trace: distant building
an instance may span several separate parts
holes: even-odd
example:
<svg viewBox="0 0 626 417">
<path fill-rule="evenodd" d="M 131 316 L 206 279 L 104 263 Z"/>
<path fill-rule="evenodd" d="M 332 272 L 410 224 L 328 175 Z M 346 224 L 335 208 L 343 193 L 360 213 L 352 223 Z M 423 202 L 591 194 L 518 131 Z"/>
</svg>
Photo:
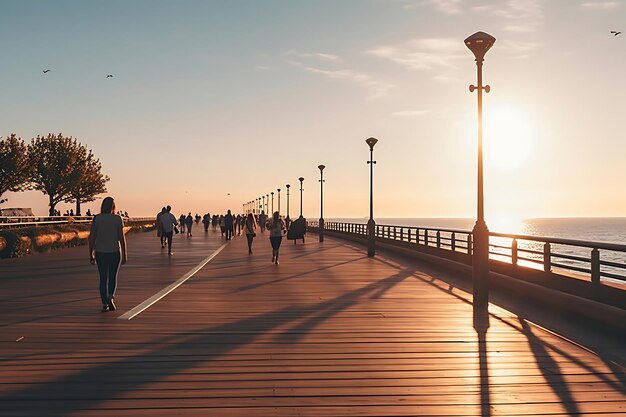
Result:
<svg viewBox="0 0 626 417">
<path fill-rule="evenodd" d="M 3 216 L 34 216 L 34 214 L 31 208 L 2 208 L 4 209 L 0 209 L 0 215 Z"/>
</svg>

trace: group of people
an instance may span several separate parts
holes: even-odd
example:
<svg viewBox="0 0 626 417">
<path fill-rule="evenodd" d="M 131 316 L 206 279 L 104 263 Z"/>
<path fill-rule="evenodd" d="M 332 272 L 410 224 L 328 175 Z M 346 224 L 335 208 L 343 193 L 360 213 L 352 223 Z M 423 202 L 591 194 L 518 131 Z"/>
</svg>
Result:
<svg viewBox="0 0 626 417">
<path fill-rule="evenodd" d="M 194 221 L 198 224 L 201 220 L 207 233 L 211 225 L 215 231 L 219 224 L 222 236 L 230 241 L 236 232 L 238 236 L 243 232 L 247 237 L 248 253 L 252 255 L 252 246 L 258 228 L 262 233 L 267 229 L 270 233 L 269 238 L 272 248 L 272 263 L 279 265 L 279 251 L 283 235 L 287 230 L 286 224 L 278 212 L 274 212 L 272 217 L 268 219 L 267 215 L 263 212 L 258 215 L 233 215 L 229 209 L 226 215 L 211 215 L 207 213 L 202 217 L 198 214 L 193 218 L 190 211 L 187 215 L 181 215 L 178 219 L 171 212 L 171 206 L 167 205 L 156 216 L 157 233 L 162 248 L 168 247 L 168 255 L 172 255 L 172 241 L 174 233 L 179 233 L 178 227 L 180 222 L 181 229 L 187 232 L 188 237 L 192 236 L 191 232 Z M 93 219 L 89 239 L 89 259 L 91 264 L 97 264 L 100 280 L 100 295 L 102 303 L 102 312 L 115 310 L 116 306 L 114 301 L 119 267 L 127 262 L 127 252 L 126 241 L 123 229 L 123 213 L 116 213 L 114 198 L 107 197 L 102 200 L 101 211 Z"/>
</svg>

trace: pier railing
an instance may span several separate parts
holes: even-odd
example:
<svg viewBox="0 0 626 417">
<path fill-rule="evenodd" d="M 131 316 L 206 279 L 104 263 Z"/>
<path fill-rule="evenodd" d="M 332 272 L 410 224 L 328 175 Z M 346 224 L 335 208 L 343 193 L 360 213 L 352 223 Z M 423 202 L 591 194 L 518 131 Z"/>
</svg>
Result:
<svg viewBox="0 0 626 417">
<path fill-rule="evenodd" d="M 490 232 L 490 262 L 494 271 L 525 278 L 531 277 L 530 281 L 551 286 L 568 286 L 568 282 L 581 281 L 591 284 L 592 288 L 609 287 L 626 290 L 626 245 L 525 235 Z M 388 243 L 431 255 L 445 258 L 471 265 L 472 243 L 472 231 L 427 227 L 414 227 L 391 225 L 375 225 L 376 241 L 383 243 Z M 367 238 L 367 225 L 358 223 L 328 222 L 324 225 L 325 232 L 332 232 L 363 239 Z M 320 226 L 317 221 L 309 221 L 309 227 L 314 229 Z"/>
<path fill-rule="evenodd" d="M 62 225 L 72 224 L 89 223 L 93 220 L 93 216 L 0 216 L 0 230 L 12 229 L 28 227 L 36 227 Z M 124 217 L 124 224 L 132 224 L 154 222 L 154 217 L 132 217 L 128 218 Z"/>
</svg>

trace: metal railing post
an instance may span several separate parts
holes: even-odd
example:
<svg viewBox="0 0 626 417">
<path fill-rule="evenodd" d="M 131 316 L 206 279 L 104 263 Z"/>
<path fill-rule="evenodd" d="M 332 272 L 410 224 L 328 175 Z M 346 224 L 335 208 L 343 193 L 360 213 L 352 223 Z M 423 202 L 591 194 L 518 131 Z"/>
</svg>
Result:
<svg viewBox="0 0 626 417">
<path fill-rule="evenodd" d="M 518 244 L 516 239 L 514 239 L 512 240 L 511 249 L 511 253 L 512 265 L 517 265 L 518 261 Z"/>
<path fill-rule="evenodd" d="M 454 251 L 456 250 L 456 237 L 455 232 L 452 232 L 451 235 L 451 250 Z"/>
</svg>

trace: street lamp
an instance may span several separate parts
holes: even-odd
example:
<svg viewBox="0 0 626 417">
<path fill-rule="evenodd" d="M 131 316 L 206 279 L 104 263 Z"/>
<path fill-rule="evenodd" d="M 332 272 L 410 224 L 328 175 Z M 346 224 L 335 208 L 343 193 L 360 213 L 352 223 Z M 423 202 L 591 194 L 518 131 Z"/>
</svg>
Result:
<svg viewBox="0 0 626 417">
<path fill-rule="evenodd" d="M 270 195 L 268 194 L 267 193 L 267 198 L 265 207 L 266 213 L 267 214 L 269 213 L 269 209 L 270 199 L 269 200 Z"/>
<path fill-rule="evenodd" d="M 323 208 L 323 182 L 324 184 L 323 175 L 323 171 L 325 167 L 324 165 L 319 165 L 318 168 L 320 171 L 320 208 L 319 231 L 319 242 L 323 242 L 324 240 L 324 229 Z"/>
<path fill-rule="evenodd" d="M 262 211 L 263 209 L 266 213 L 267 215 L 267 210 L 265 204 L 265 196 L 262 196 Z"/>
<path fill-rule="evenodd" d="M 260 215 L 262 210 L 261 197 L 259 197 L 258 200 L 258 205 L 259 209 L 258 210 L 258 214 Z"/>
<path fill-rule="evenodd" d="M 303 184 L 304 178 L 302 177 L 299 178 L 300 184 L 300 218 L 303 218 Z"/>
<path fill-rule="evenodd" d="M 366 162 L 370 165 L 370 210 L 369 219 L 367 224 L 368 236 L 368 257 L 373 257 L 375 254 L 376 239 L 375 234 L 376 224 L 373 218 L 373 165 L 377 163 L 373 159 L 373 151 L 375 144 L 379 141 L 375 137 L 370 137 L 365 141 L 368 145 L 370 149 L 370 160 Z"/>
<path fill-rule="evenodd" d="M 278 209 L 279 214 L 281 210 L 280 193 L 281 189 L 279 187 L 277 190 Z"/>
<path fill-rule="evenodd" d="M 273 215 L 274 211 L 274 192 L 271 192 L 271 208 L 272 208 L 271 212 Z"/>
<path fill-rule="evenodd" d="M 286 226 L 288 230 L 290 225 L 289 208 L 289 203 L 290 199 L 289 198 L 290 194 L 289 192 L 290 188 L 290 184 L 286 184 L 287 194 L 286 213 L 287 211 L 286 222 Z"/>
<path fill-rule="evenodd" d="M 474 55 L 477 67 L 477 86 L 469 85 L 470 92 L 477 90 L 478 102 L 478 160 L 477 191 L 477 219 L 472 232 L 473 242 L 472 257 L 473 279 L 473 303 L 474 313 L 488 314 L 489 293 L 488 277 L 489 271 L 489 231 L 484 219 L 483 160 L 482 123 L 482 91 L 490 92 L 490 85 L 483 86 L 482 77 L 482 68 L 485 54 L 492 47 L 496 40 L 493 36 L 483 32 L 477 32 L 463 41 Z"/>
</svg>

